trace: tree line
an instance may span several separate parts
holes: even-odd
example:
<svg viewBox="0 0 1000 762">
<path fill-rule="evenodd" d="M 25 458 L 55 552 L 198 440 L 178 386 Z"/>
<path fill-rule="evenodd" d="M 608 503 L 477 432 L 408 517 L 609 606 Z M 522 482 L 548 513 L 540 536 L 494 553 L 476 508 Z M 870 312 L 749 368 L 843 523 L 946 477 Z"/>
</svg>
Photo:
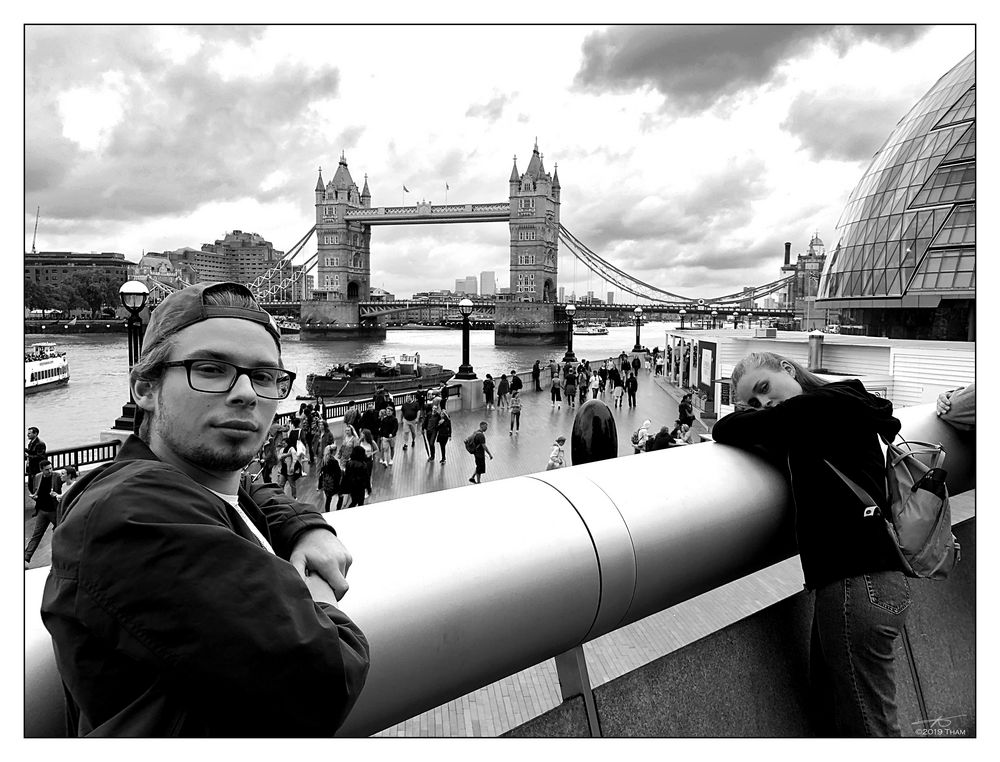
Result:
<svg viewBox="0 0 1000 762">
<path fill-rule="evenodd" d="M 54 284 L 39 284 L 26 277 L 24 283 L 24 300 L 26 309 L 59 310 L 66 312 L 76 308 L 89 309 L 92 318 L 98 317 L 104 308 L 116 309 L 120 304 L 119 289 L 124 281 L 107 273 L 83 272 L 69 280 Z"/>
</svg>

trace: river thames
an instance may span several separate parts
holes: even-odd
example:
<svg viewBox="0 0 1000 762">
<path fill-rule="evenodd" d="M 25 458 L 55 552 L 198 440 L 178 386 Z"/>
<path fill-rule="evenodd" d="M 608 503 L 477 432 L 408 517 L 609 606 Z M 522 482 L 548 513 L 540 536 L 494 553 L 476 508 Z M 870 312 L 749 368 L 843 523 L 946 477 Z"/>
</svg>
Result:
<svg viewBox="0 0 1000 762">
<path fill-rule="evenodd" d="M 61 351 L 66 351 L 70 366 L 70 380 L 67 385 L 25 396 L 25 425 L 37 427 L 50 450 L 97 442 L 100 431 L 110 428 L 128 400 L 127 370 L 128 358 L 125 334 L 95 335 L 51 335 L 29 334 L 24 337 L 25 348 L 38 341 L 55 341 Z M 298 334 L 282 336 L 284 366 L 297 374 L 290 398 L 279 406 L 279 412 L 299 408 L 295 396 L 306 394 L 306 376 L 310 373 L 323 372 L 333 363 L 375 361 L 386 355 L 395 356 L 419 352 L 422 362 L 438 363 L 456 371 L 461 362 L 461 330 L 393 330 L 389 329 L 384 342 L 344 341 L 340 342 L 300 341 Z M 550 359 L 561 360 L 566 346 L 548 345 L 494 346 L 494 331 L 479 330 L 470 332 L 470 360 L 478 377 L 491 373 L 496 377 L 513 369 L 528 371 L 536 359 L 544 364 Z M 610 327 L 607 335 L 577 335 L 572 338 L 577 359 L 599 361 L 632 349 L 635 339 L 635 327 Z M 664 345 L 665 331 L 674 327 L 674 323 L 650 322 L 642 327 L 642 343 L 650 348 Z"/>
</svg>

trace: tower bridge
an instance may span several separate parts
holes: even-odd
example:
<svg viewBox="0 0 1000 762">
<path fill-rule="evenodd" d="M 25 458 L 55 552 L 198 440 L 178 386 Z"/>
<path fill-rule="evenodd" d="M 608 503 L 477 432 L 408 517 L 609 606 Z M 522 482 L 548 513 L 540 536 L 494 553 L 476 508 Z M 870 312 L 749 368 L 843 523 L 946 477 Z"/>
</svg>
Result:
<svg viewBox="0 0 1000 762">
<path fill-rule="evenodd" d="M 789 287 L 792 275 L 740 292 L 707 299 L 690 298 L 644 282 L 594 253 L 560 223 L 561 186 L 557 166 L 548 173 L 536 141 L 525 171 L 520 173 L 515 155 L 509 179 L 507 201 L 435 205 L 425 199 L 412 206 L 373 206 L 367 174 L 362 189 L 353 180 L 343 152 L 332 180 L 325 182 L 320 168 L 314 192 L 315 222 L 306 235 L 291 248 L 279 265 L 249 285 L 262 304 L 276 304 L 275 296 L 300 289 L 302 300 L 298 309 L 304 338 L 322 339 L 384 338 L 388 318 L 428 309 L 428 302 L 388 303 L 371 300 L 371 242 L 373 226 L 505 222 L 510 230 L 509 266 L 511 299 L 479 307 L 486 314 L 493 314 L 496 344 L 562 343 L 567 329 L 566 305 L 558 303 L 558 246 L 561 241 L 576 260 L 620 291 L 640 298 L 646 315 L 677 316 L 680 311 L 730 313 L 743 309 L 763 316 L 790 317 L 791 310 L 753 310 L 754 300 Z M 576 303 L 582 315 L 630 312 L 637 305 Z M 292 264 L 315 233 L 317 252 L 303 261 Z M 312 300 L 305 300 L 305 272 L 315 272 Z"/>
</svg>

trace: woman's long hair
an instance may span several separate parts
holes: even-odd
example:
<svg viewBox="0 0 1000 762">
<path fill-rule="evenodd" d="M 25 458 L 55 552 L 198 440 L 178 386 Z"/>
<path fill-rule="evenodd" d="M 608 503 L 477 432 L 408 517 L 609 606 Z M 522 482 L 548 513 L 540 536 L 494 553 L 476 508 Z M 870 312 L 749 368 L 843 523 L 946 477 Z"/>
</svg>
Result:
<svg viewBox="0 0 1000 762">
<path fill-rule="evenodd" d="M 797 363 L 790 359 L 772 352 L 754 352 L 747 355 L 738 362 L 731 373 L 731 386 L 733 390 L 737 389 L 740 380 L 747 371 L 757 368 L 763 367 L 776 371 L 782 371 L 782 362 L 788 363 L 794 369 L 794 377 L 804 391 L 810 391 L 825 385 L 828 383 L 813 373 L 803 368 Z"/>
</svg>

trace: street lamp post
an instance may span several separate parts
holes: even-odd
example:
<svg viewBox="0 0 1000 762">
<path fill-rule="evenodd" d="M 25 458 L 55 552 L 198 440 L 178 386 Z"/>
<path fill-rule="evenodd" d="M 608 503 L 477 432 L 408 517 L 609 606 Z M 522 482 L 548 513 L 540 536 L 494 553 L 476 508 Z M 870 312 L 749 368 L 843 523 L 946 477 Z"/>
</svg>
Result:
<svg viewBox="0 0 1000 762">
<path fill-rule="evenodd" d="M 142 322 L 139 314 L 146 304 L 148 297 L 149 291 L 146 285 L 140 281 L 132 280 L 122 285 L 119 291 L 120 301 L 129 314 L 127 321 L 127 333 L 129 373 L 140 358 L 142 335 Z M 129 401 L 122 407 L 122 415 L 116 419 L 113 429 L 132 431 L 135 418 L 135 403 L 130 381 L 129 384 Z"/>
<path fill-rule="evenodd" d="M 734 312 L 730 315 L 733 321 L 733 325 L 734 331 L 738 326 L 738 313 Z"/>
<path fill-rule="evenodd" d="M 683 330 L 684 328 L 684 320 L 686 313 L 685 309 L 681 308 L 679 311 L 680 321 L 680 329 Z"/>
<path fill-rule="evenodd" d="M 563 358 L 563 362 L 576 362 L 576 357 L 573 351 L 573 318 L 576 312 L 576 306 L 571 303 L 566 306 L 565 310 L 568 320 L 567 350 Z"/>
<path fill-rule="evenodd" d="M 462 355 L 462 363 L 459 367 L 459 370 L 455 377 L 459 379 L 475 379 L 476 375 L 470 362 L 470 317 L 474 308 L 473 302 L 470 299 L 466 298 L 460 301 L 458 308 L 463 318 Z"/>
<path fill-rule="evenodd" d="M 634 311 L 636 336 L 633 352 L 639 352 L 643 350 L 640 342 L 640 327 L 643 311 L 641 307 L 636 307 Z"/>
</svg>

